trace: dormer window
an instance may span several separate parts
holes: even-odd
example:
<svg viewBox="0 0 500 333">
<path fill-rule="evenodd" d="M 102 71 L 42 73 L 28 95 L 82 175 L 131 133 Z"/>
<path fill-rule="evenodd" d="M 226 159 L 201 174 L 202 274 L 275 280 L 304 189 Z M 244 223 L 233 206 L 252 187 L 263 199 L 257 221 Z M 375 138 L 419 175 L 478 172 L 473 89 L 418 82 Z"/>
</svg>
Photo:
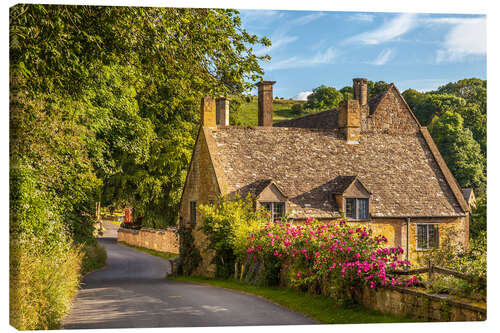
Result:
<svg viewBox="0 0 500 333">
<path fill-rule="evenodd" d="M 256 191 L 258 204 L 257 208 L 259 207 L 263 207 L 270 212 L 272 221 L 279 220 L 285 216 L 286 212 L 286 207 L 285 203 L 287 198 L 271 179 L 266 179 L 255 182 L 255 186 L 259 189 Z"/>
<path fill-rule="evenodd" d="M 282 218 L 285 214 L 285 203 L 283 202 L 260 202 L 260 205 L 263 207 L 271 213 L 271 217 L 273 222 Z"/>
<path fill-rule="evenodd" d="M 359 220 L 364 220 L 368 219 L 369 213 L 369 205 L 368 198 L 345 198 L 345 207 L 346 217 Z"/>
</svg>

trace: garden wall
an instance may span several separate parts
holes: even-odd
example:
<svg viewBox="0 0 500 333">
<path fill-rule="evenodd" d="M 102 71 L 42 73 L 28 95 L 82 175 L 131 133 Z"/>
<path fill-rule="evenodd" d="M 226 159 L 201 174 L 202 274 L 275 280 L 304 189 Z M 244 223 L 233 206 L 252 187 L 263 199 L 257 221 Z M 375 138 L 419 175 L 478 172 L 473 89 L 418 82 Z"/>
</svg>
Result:
<svg viewBox="0 0 500 333">
<path fill-rule="evenodd" d="M 157 229 L 143 228 L 139 230 L 120 228 L 118 228 L 117 239 L 128 244 L 161 252 L 165 252 L 179 254 L 179 242 L 176 228 L 162 229 Z"/>
<path fill-rule="evenodd" d="M 390 288 L 364 289 L 361 295 L 357 295 L 357 301 L 367 307 L 383 312 L 399 315 L 406 315 L 426 321 L 481 321 L 486 320 L 486 309 L 450 299 L 445 296 L 432 295 L 405 288 L 395 287 Z"/>
</svg>

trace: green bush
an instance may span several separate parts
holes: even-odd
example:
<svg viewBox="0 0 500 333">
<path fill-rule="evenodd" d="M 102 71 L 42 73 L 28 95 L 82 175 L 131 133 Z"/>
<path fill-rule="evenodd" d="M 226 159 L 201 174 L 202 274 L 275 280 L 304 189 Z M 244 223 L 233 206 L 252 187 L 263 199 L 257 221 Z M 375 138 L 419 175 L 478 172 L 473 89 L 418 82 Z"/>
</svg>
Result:
<svg viewBox="0 0 500 333">
<path fill-rule="evenodd" d="M 244 255 L 247 247 L 247 237 L 267 222 L 269 218 L 266 211 L 262 209 L 258 210 L 253 209 L 256 200 L 250 196 L 242 200 L 238 195 L 234 199 L 220 198 L 217 205 L 200 205 L 200 212 L 202 216 L 203 223 L 200 228 L 206 234 L 210 244 L 210 248 L 215 250 L 216 254 L 214 258 L 214 262 L 216 266 L 216 276 L 225 278 L 234 274 L 234 266 L 238 259 Z"/>
<path fill-rule="evenodd" d="M 469 248 L 465 250 L 457 246 L 446 237 L 440 240 L 440 245 L 439 249 L 428 251 L 419 259 L 420 264 L 425 265 L 430 261 L 435 265 L 458 271 L 465 274 L 479 278 L 486 279 L 487 275 L 487 261 L 486 231 L 481 231 L 477 237 L 471 239 Z M 478 282 L 472 282 L 450 276 L 435 273 L 435 277 L 430 282 L 429 289 L 434 292 L 440 292 L 465 297 L 482 300 L 486 300 L 486 287 Z"/>
<path fill-rule="evenodd" d="M 52 329 L 58 328 L 60 321 L 69 309 L 72 297 L 77 290 L 79 285 L 81 263 L 83 254 L 80 246 L 75 245 L 70 236 L 70 232 L 66 229 L 61 212 L 57 207 L 58 202 L 52 194 L 39 186 L 36 172 L 25 163 L 21 161 L 11 168 L 10 181 L 10 279 L 9 283 L 10 295 L 10 324 L 19 330 Z"/>
<path fill-rule="evenodd" d="M 295 104 L 293 105 L 292 105 L 291 109 L 292 113 L 296 115 L 300 115 L 302 112 L 304 108 L 303 104 Z"/>
</svg>

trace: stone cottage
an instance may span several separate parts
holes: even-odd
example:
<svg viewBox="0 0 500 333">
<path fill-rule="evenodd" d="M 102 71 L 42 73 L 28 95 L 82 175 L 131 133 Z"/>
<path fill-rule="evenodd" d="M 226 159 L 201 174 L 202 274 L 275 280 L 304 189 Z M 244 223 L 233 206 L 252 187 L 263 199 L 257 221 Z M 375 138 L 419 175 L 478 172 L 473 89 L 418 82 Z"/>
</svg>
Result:
<svg viewBox="0 0 500 333">
<path fill-rule="evenodd" d="M 203 251 L 206 246 L 206 237 L 197 228 L 201 220 L 198 209 L 199 204 L 215 203 L 220 196 L 251 193 L 257 197 L 257 204 L 266 207 L 275 219 L 286 213 L 295 221 L 301 221 L 308 217 L 324 220 L 334 220 L 344 215 L 350 223 L 366 225 L 376 234 L 384 234 L 392 246 L 401 246 L 409 260 L 415 261 L 419 254 L 436 247 L 448 237 L 458 245 L 468 247 L 469 219 L 469 207 L 457 182 L 446 165 L 426 128 L 421 126 L 408 105 L 394 84 L 380 95 L 367 98 L 367 79 L 357 78 L 353 80 L 354 98 L 343 102 L 338 108 L 273 124 L 273 81 L 263 81 L 258 84 L 258 127 L 228 126 L 229 100 L 204 97 L 201 106 L 201 123 L 180 204 L 180 223 L 192 229 L 195 246 Z M 210 252 L 205 252 L 197 274 L 214 275 Z"/>
</svg>

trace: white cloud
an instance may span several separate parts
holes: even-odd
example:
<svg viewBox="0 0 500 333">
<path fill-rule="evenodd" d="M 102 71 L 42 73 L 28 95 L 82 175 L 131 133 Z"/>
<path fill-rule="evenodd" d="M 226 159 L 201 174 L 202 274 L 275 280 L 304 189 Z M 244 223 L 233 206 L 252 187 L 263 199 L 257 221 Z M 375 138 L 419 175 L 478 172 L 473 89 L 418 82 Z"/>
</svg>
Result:
<svg viewBox="0 0 500 333">
<path fill-rule="evenodd" d="M 268 63 L 263 65 L 264 70 L 275 70 L 289 68 L 295 68 L 315 66 L 315 65 L 332 63 L 334 59 L 338 56 L 338 52 L 332 47 L 331 47 L 322 52 L 318 52 L 312 57 L 298 57 L 296 56 L 278 61 Z"/>
<path fill-rule="evenodd" d="M 358 13 L 353 15 L 352 15 L 347 18 L 350 21 L 356 21 L 371 22 L 375 19 L 374 15 L 363 13 Z"/>
<path fill-rule="evenodd" d="M 326 14 L 322 12 L 318 12 L 318 13 L 311 14 L 299 17 L 292 22 L 293 25 L 300 25 L 307 24 L 320 18 L 324 16 Z"/>
<path fill-rule="evenodd" d="M 486 18 L 477 18 L 475 19 L 463 19 L 442 21 L 442 23 L 450 23 L 455 25 L 446 36 L 441 48 L 436 53 L 436 63 L 453 62 L 463 61 L 466 57 L 471 56 L 486 55 Z"/>
<path fill-rule="evenodd" d="M 254 53 L 259 56 L 262 55 L 270 53 L 271 51 L 275 51 L 280 48 L 284 47 L 284 46 L 293 42 L 299 38 L 296 36 L 284 35 L 280 35 L 282 36 L 271 37 L 272 46 L 270 47 L 264 47 L 257 49 Z"/>
<path fill-rule="evenodd" d="M 293 98 L 293 100 L 303 101 L 307 101 L 307 97 L 311 94 L 312 94 L 312 91 L 303 91 L 305 92 L 300 92 L 296 95 Z"/>
<path fill-rule="evenodd" d="M 370 62 L 369 63 L 373 65 L 377 65 L 378 66 L 386 64 L 389 61 L 394 58 L 395 53 L 394 49 L 386 49 L 382 51 L 381 51 L 377 57 L 377 58 Z"/>
<path fill-rule="evenodd" d="M 416 14 L 402 14 L 385 23 L 380 27 L 374 30 L 362 33 L 354 36 L 347 39 L 346 42 L 361 42 L 365 44 L 370 44 L 374 45 L 390 41 L 404 34 L 414 28 L 416 24 Z"/>
<path fill-rule="evenodd" d="M 274 30 L 269 38 L 272 43 L 272 47 L 263 47 L 256 50 L 253 52 L 257 55 L 262 55 L 272 53 L 297 40 L 299 38 L 296 36 L 288 34 L 292 29 L 298 26 L 302 26 L 310 23 L 324 16 L 326 13 L 320 12 L 302 16 L 295 19 L 288 21 L 282 21 L 278 24 L 276 24 L 278 28 Z M 279 16 L 280 19 L 284 16 Z"/>
</svg>

